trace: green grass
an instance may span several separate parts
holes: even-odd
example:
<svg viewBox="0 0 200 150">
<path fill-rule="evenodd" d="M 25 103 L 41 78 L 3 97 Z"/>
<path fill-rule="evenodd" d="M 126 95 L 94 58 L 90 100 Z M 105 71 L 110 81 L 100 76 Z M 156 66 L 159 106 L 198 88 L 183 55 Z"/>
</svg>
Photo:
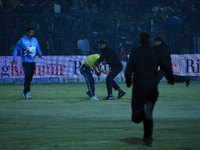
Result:
<svg viewBox="0 0 200 150">
<path fill-rule="evenodd" d="M 23 88 L 23 84 L 0 84 L 0 150 L 88 150 L 140 150 L 148 148 L 142 146 L 143 128 L 142 124 L 135 124 L 131 122 L 131 89 L 126 88 L 124 83 L 118 83 L 127 93 L 121 100 L 105 101 L 101 100 L 97 102 L 89 101 L 86 94 L 87 88 L 85 83 L 69 83 L 67 84 L 32 84 L 31 91 L 33 99 L 29 100 L 22 99 L 21 94 Z M 200 150 L 200 81 L 193 81 L 189 87 L 185 87 L 185 84 L 177 84 L 174 86 L 167 85 L 165 81 L 159 85 L 159 98 L 154 110 L 154 138 L 152 150 Z M 96 83 L 96 95 L 101 99 L 107 96 L 106 87 L 105 83 Z M 117 97 L 118 92 L 113 92 L 115 97 Z"/>
</svg>

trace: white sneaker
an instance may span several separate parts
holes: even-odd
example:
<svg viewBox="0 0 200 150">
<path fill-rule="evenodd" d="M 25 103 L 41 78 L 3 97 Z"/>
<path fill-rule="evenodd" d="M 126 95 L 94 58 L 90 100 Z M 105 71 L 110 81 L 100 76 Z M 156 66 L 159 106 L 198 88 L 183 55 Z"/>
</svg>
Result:
<svg viewBox="0 0 200 150">
<path fill-rule="evenodd" d="M 22 94 L 23 98 L 27 98 L 26 97 L 23 91 Z"/>
<path fill-rule="evenodd" d="M 32 98 L 30 92 L 27 92 L 26 95 L 26 99 L 31 99 Z"/>
<path fill-rule="evenodd" d="M 92 101 L 98 101 L 99 99 L 95 96 L 94 96 L 89 99 Z"/>
</svg>

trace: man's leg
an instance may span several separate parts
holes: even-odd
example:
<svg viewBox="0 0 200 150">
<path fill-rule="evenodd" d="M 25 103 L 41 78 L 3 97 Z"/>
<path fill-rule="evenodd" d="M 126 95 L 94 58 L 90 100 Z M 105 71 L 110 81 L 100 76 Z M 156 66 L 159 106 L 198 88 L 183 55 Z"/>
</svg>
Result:
<svg viewBox="0 0 200 150">
<path fill-rule="evenodd" d="M 112 87 L 116 90 L 120 89 L 120 88 L 117 83 L 113 80 L 118 74 L 118 72 L 111 70 L 112 72 L 107 76 L 106 81 L 107 88 L 108 96 L 112 96 Z"/>
<path fill-rule="evenodd" d="M 125 95 L 126 93 L 120 89 L 120 88 L 116 82 L 114 80 L 115 77 L 120 73 L 121 69 L 122 68 L 113 68 L 112 67 L 111 72 L 107 77 L 106 80 L 108 95 L 109 96 L 105 98 L 105 100 L 109 98 L 110 97 L 112 97 L 113 100 L 114 98 L 112 95 L 112 87 L 116 90 L 120 91 L 119 92 L 119 94 L 118 99 Z"/>
<path fill-rule="evenodd" d="M 30 75 L 28 83 L 28 92 L 30 92 L 30 89 L 31 83 L 35 69 L 35 63 L 30 63 Z"/>
<path fill-rule="evenodd" d="M 174 79 L 174 82 L 177 83 L 181 83 L 185 82 L 187 87 L 188 85 L 189 87 L 190 79 L 191 78 L 183 76 L 173 75 Z"/>
<path fill-rule="evenodd" d="M 144 108 L 146 104 L 145 105 L 145 101 L 139 100 L 135 102 L 132 102 L 132 121 L 136 123 L 139 123 L 145 120 L 151 120 L 152 120 L 152 116 L 150 119 L 150 117 L 147 119 L 145 110 Z"/>
<path fill-rule="evenodd" d="M 138 87 L 134 87 L 132 92 L 132 121 L 136 123 L 141 123 L 139 122 L 143 121 L 144 129 L 144 139 L 143 139 L 145 147 L 146 146 L 152 146 L 152 142 L 153 138 L 152 139 L 153 129 L 153 119 L 152 114 L 149 118 L 150 115 L 147 113 L 152 113 L 156 101 L 158 97 L 158 94 L 157 87 L 153 86 L 148 86 L 150 87 L 144 86 L 146 87 L 140 86 Z M 149 103 L 151 103 L 151 105 L 146 105 Z M 151 108 L 148 108 L 149 107 Z"/>
<path fill-rule="evenodd" d="M 153 130 L 153 115 L 152 115 L 154 107 L 158 97 L 158 92 L 156 87 L 154 88 L 152 87 L 151 89 L 149 86 L 149 90 L 147 92 L 147 102 L 146 102 L 144 107 L 145 117 L 143 121 L 144 133 L 144 139 L 143 137 L 144 146 L 152 146 L 153 136 L 152 138 Z"/>
<path fill-rule="evenodd" d="M 132 121 L 136 123 L 139 123 L 143 121 L 145 117 L 145 114 L 143 109 L 139 110 L 135 112 L 132 112 Z"/>
<path fill-rule="evenodd" d="M 152 146 L 153 136 L 152 138 L 153 130 L 153 119 L 149 120 L 146 119 L 146 117 L 143 121 L 144 133 L 143 141 L 145 146 Z"/>
<path fill-rule="evenodd" d="M 146 101 L 143 97 L 142 95 L 141 97 L 141 93 L 139 88 L 133 88 L 132 93 L 132 100 L 131 104 L 132 112 L 132 121 L 136 123 L 139 123 L 143 121 L 145 117 L 144 108 L 145 103 Z"/>
<path fill-rule="evenodd" d="M 190 78 L 185 76 L 173 75 L 174 81 L 176 83 L 184 83 L 185 81 L 187 87 L 188 86 L 189 86 L 191 78 L 190 80 Z M 164 72 L 163 70 L 159 70 L 163 72 L 162 73 L 158 73 L 158 77 L 159 76 L 163 75 L 164 73 L 166 80 L 167 78 L 167 77 Z M 157 78 L 159 79 L 160 77 Z"/>
<path fill-rule="evenodd" d="M 89 90 L 88 95 L 90 95 L 90 97 L 96 96 L 95 95 L 94 80 L 94 79 L 91 73 L 91 69 L 87 67 L 83 66 L 82 68 L 82 72 L 81 72 L 85 79 L 87 84 L 88 90 L 88 92 Z"/>
<path fill-rule="evenodd" d="M 121 91 L 121 89 L 115 81 L 113 79 L 112 86 L 115 90 L 115 91 L 118 90 L 119 94 L 118 92 L 118 97 L 117 98 L 119 99 L 126 94 L 122 89 Z"/>
<path fill-rule="evenodd" d="M 90 71 L 88 74 L 89 76 L 89 82 L 91 89 L 91 97 L 92 95 L 95 96 L 95 85 L 94 87 L 95 84 L 94 79 L 92 75 L 91 70 Z"/>
<path fill-rule="evenodd" d="M 148 113 L 147 115 L 145 111 L 145 115 L 143 122 L 144 134 L 143 138 L 144 146 L 152 146 L 153 136 L 152 138 L 153 130 L 153 117 L 152 115 L 153 109 L 155 105 L 155 101 L 151 102 L 153 101 L 148 101 L 145 105 L 148 103 L 151 103 L 152 104 L 151 109 L 151 117 L 148 117 Z M 143 109 L 145 110 L 145 108 Z"/>
<path fill-rule="evenodd" d="M 29 91 L 30 87 L 29 89 L 30 85 L 29 87 L 30 77 L 30 63 L 26 62 L 23 62 L 22 64 L 25 77 L 24 82 L 24 90 L 23 91 L 26 96 L 27 91 L 28 93 Z"/>
</svg>

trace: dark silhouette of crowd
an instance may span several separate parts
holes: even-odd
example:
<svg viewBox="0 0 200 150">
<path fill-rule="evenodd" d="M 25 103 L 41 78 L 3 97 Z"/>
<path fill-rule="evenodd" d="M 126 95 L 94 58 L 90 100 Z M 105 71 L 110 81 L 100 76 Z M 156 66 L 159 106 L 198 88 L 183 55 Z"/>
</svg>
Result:
<svg viewBox="0 0 200 150">
<path fill-rule="evenodd" d="M 128 53 L 139 45 L 138 40 L 139 34 L 144 31 L 150 33 L 152 37 L 161 36 L 168 44 L 171 48 L 171 53 L 177 54 L 190 53 L 200 53 L 200 25 L 199 21 L 200 13 L 200 1 L 194 0 L 150 0 L 123 0 L 125 1 L 117 0 L 0 0 L 0 48 L 1 46 L 0 55 L 12 55 L 14 49 L 17 42 L 25 33 L 25 29 L 28 25 L 34 27 L 36 36 L 40 44 L 43 55 L 83 55 L 83 51 L 77 45 L 78 41 L 87 41 L 80 44 L 82 44 L 89 43 L 89 49 L 88 54 L 99 53 L 98 45 L 97 44 L 99 39 L 105 39 L 110 47 L 112 47 L 117 53 L 121 47 L 124 47 L 126 52 Z M 175 16 L 183 21 L 181 25 L 166 24 L 166 19 Z"/>
</svg>

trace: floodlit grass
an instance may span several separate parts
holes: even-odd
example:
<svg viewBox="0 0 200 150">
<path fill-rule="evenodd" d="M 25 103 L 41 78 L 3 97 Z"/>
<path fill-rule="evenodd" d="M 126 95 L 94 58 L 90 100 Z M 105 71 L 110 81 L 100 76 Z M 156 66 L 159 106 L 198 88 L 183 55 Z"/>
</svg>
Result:
<svg viewBox="0 0 200 150">
<path fill-rule="evenodd" d="M 23 88 L 22 84 L 0 84 L 0 150 L 70 150 L 140 150 L 148 148 L 142 146 L 143 128 L 142 124 L 135 124 L 131 122 L 131 109 L 130 105 L 131 101 L 131 89 L 126 88 L 124 83 L 119 83 L 122 89 L 128 93 L 120 100 L 108 101 L 90 101 L 86 94 L 87 88 L 85 83 L 70 83 L 66 84 L 32 84 L 31 91 L 33 99 L 29 100 L 22 99 L 21 93 Z M 200 82 L 194 80 L 189 87 L 185 87 L 185 84 L 177 84 L 174 86 L 167 85 L 166 82 L 161 82 L 159 86 L 159 98 L 154 110 L 154 138 L 152 150 L 200 150 Z M 107 96 L 106 87 L 105 83 L 96 83 L 96 95 L 101 99 Z M 113 91 L 115 97 L 117 97 L 117 92 Z"/>
</svg>

